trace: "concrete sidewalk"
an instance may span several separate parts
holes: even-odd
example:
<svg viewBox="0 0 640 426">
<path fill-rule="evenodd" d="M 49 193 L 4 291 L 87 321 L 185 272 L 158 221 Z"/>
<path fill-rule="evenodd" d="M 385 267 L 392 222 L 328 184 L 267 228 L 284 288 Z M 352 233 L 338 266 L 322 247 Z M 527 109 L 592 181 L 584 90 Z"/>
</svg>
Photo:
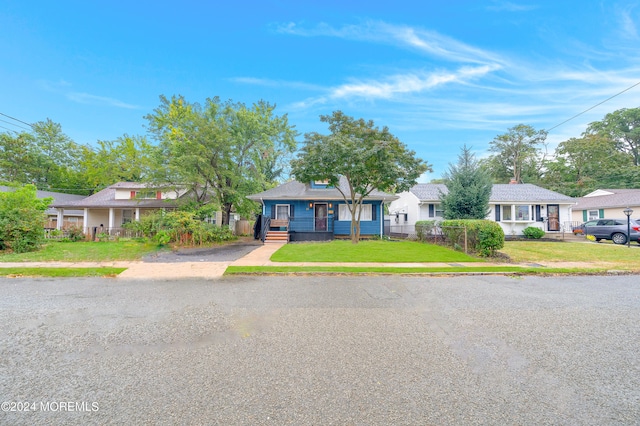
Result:
<svg viewBox="0 0 640 426">
<path fill-rule="evenodd" d="M 130 262 L 117 261 L 109 262 L 40 262 L 0 263 L 0 268 L 19 267 L 59 267 L 80 268 L 119 267 L 128 268 L 118 275 L 117 279 L 130 279 L 153 280 L 189 278 L 215 279 L 221 277 L 229 266 L 333 266 L 366 267 L 427 268 L 489 266 L 516 266 L 527 267 L 536 266 L 565 268 L 608 267 L 607 263 L 589 265 L 579 262 L 546 262 L 542 264 L 515 264 L 487 262 L 435 263 L 431 262 L 419 263 L 380 263 L 368 262 L 364 263 L 346 262 L 271 262 L 270 257 L 285 244 L 272 243 L 259 246 L 244 256 L 234 261 L 225 261 L 213 262 L 209 261 L 191 262 L 173 262 L 169 263 L 136 261 Z"/>
</svg>

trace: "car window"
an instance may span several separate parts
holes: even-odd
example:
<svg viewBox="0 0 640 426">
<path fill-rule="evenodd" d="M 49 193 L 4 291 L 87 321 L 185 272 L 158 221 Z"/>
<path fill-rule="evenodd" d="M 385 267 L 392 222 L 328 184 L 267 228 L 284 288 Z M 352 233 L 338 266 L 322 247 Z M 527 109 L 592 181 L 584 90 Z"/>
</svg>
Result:
<svg viewBox="0 0 640 426">
<path fill-rule="evenodd" d="M 586 222 L 585 222 L 584 226 L 596 226 L 598 222 L 598 220 L 594 220 Z"/>
<path fill-rule="evenodd" d="M 611 224 L 611 221 L 609 220 L 602 219 L 597 222 L 597 226 L 605 226 Z"/>
</svg>

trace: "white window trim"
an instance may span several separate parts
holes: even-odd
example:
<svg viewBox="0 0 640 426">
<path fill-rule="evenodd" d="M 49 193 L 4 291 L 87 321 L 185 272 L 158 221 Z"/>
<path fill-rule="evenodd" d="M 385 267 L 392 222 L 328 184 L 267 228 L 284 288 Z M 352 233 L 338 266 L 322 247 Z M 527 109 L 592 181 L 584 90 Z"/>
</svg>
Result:
<svg viewBox="0 0 640 426">
<path fill-rule="evenodd" d="M 361 222 L 368 222 L 373 221 L 373 204 L 360 204 L 361 212 Z M 338 204 L 338 221 L 351 221 L 351 212 L 348 204 Z M 357 212 L 356 214 L 356 220 L 357 218 Z"/>
<path fill-rule="evenodd" d="M 506 222 L 504 223 L 512 222 L 521 223 L 532 222 L 536 221 L 532 218 L 534 217 L 533 209 L 534 209 L 533 205 L 529 204 L 501 204 L 500 207 L 501 211 L 500 212 L 500 222 Z M 521 207 L 519 206 L 527 207 L 528 217 L 527 219 L 517 219 L 517 207 Z M 510 207 L 511 213 L 511 219 L 504 219 L 504 207 Z"/>
<path fill-rule="evenodd" d="M 290 204 L 276 204 L 275 212 L 276 220 L 280 219 L 284 219 L 289 220 L 290 214 Z M 284 218 L 279 217 L 279 207 L 285 207 L 286 205 L 287 211 L 287 216 L 288 217 Z"/>
</svg>

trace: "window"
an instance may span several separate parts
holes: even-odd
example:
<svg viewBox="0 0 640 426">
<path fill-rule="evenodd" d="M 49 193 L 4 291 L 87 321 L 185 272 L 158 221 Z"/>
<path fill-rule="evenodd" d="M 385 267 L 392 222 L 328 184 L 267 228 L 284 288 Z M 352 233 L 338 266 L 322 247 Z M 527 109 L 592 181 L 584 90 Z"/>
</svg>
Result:
<svg viewBox="0 0 640 426">
<path fill-rule="evenodd" d="M 522 205 L 518 205 L 517 207 L 516 205 L 516 220 L 521 221 L 526 221 L 530 220 L 530 211 L 529 206 Z"/>
<path fill-rule="evenodd" d="M 588 213 L 588 220 L 592 220 L 600 218 L 599 217 L 599 211 L 597 210 L 589 210 Z"/>
<path fill-rule="evenodd" d="M 154 199 L 158 198 L 158 193 L 155 191 L 146 190 L 144 191 L 135 191 L 135 195 L 131 198 L 144 199 Z"/>
<path fill-rule="evenodd" d="M 126 209 L 122 211 L 122 223 L 124 224 L 133 222 L 132 221 L 133 215 L 133 211 L 129 209 Z"/>
<path fill-rule="evenodd" d="M 435 207 L 435 216 L 438 217 L 444 217 L 444 212 L 443 208 L 441 204 L 436 204 Z"/>
<path fill-rule="evenodd" d="M 512 206 L 510 205 L 503 205 L 502 208 L 502 221 L 511 221 L 512 219 L 511 210 L 512 212 Z"/>
<path fill-rule="evenodd" d="M 288 220 L 289 218 L 289 207 L 291 207 L 287 204 L 288 205 L 276 205 L 276 212 L 275 219 Z"/>
<path fill-rule="evenodd" d="M 349 206 L 345 204 L 339 204 L 338 209 L 338 221 L 351 221 L 351 214 L 349 210 Z M 365 204 L 361 206 L 361 210 L 360 221 L 373 221 L 372 204 Z M 357 213 L 356 216 L 357 219 Z"/>
</svg>

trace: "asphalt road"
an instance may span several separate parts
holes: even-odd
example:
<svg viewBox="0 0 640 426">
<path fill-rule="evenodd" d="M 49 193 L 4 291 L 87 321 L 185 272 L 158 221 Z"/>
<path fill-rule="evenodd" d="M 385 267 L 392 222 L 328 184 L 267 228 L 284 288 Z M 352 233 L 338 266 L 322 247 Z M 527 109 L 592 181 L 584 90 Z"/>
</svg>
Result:
<svg viewBox="0 0 640 426">
<path fill-rule="evenodd" d="M 636 276 L 570 277 L 559 278 L 483 276 L 447 278 L 392 277 L 225 277 L 218 280 L 128 281 L 105 279 L 0 279 L 0 394 L 3 400 L 0 424 L 76 424 L 365 425 L 482 425 L 640 425 L 640 287 Z"/>
</svg>

